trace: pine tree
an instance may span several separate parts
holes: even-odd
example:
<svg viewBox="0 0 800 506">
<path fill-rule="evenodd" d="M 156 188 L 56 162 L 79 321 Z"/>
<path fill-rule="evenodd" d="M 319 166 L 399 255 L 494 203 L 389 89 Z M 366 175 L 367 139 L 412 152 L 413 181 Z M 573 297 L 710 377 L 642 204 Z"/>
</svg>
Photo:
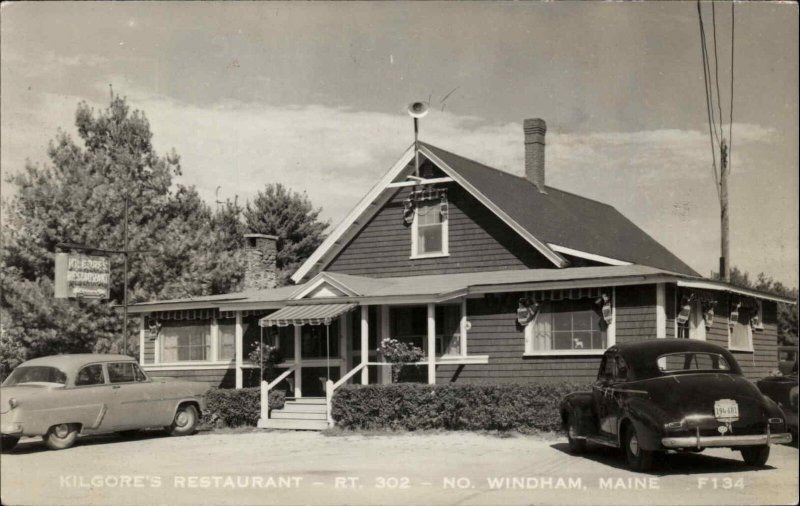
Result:
<svg viewBox="0 0 800 506">
<path fill-rule="evenodd" d="M 288 189 L 279 183 L 268 185 L 258 193 L 253 201 L 248 203 L 244 211 L 245 221 L 249 232 L 277 236 L 277 265 L 279 273 L 278 278 L 282 284 L 287 284 L 290 276 L 313 252 L 320 244 L 324 238 L 324 233 L 329 224 L 319 220 L 320 208 L 315 209 L 305 193 L 298 193 Z"/>
<path fill-rule="evenodd" d="M 228 225 L 230 208 L 217 217 L 191 187 L 173 186 L 173 177 L 181 174 L 180 159 L 174 151 L 163 157 L 154 151 L 149 123 L 141 111 L 131 111 L 124 98 L 112 95 L 109 108 L 96 112 L 83 102 L 77 106 L 76 121 L 79 143 L 60 130 L 46 152 L 50 162 L 42 166 L 30 163 L 5 180 L 17 186 L 19 191 L 4 209 L 0 314 L 0 369 L 7 369 L 22 360 L 53 353 L 118 350 L 121 337 L 121 311 L 113 305 L 121 303 L 123 292 L 123 256 L 112 255 L 110 301 L 53 299 L 54 255 L 56 244 L 64 242 L 111 250 L 122 249 L 124 201 L 129 200 L 129 250 L 147 250 L 151 253 L 130 255 L 129 270 L 130 302 L 230 291 L 236 284 L 242 268 L 237 252 L 240 240 L 219 231 L 219 225 Z M 129 339 L 129 352 L 138 345 L 138 339 Z M 132 321 L 128 333 L 132 334 L 136 322 Z"/>
</svg>

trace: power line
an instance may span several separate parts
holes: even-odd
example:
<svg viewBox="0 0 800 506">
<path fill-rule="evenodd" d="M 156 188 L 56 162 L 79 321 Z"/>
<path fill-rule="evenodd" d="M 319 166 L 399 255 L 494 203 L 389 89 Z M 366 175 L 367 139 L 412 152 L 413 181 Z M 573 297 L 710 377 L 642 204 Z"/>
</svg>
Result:
<svg viewBox="0 0 800 506">
<path fill-rule="evenodd" d="M 715 83 L 717 95 L 717 104 L 719 115 L 720 138 L 724 138 L 723 116 L 721 106 L 721 99 L 722 101 L 719 85 L 719 64 L 717 48 L 716 22 L 715 9 L 715 3 L 711 1 L 712 13 L 712 22 L 714 55 Z"/>
<path fill-rule="evenodd" d="M 728 169 L 730 174 L 732 167 L 732 134 L 733 114 L 734 92 L 734 49 L 735 21 L 734 8 L 735 2 L 731 1 L 731 56 L 730 85 L 729 128 L 728 149 Z"/>
<path fill-rule="evenodd" d="M 701 51 L 703 67 L 703 72 L 705 91 L 705 97 L 708 120 L 709 134 L 712 157 L 712 173 L 716 189 L 719 199 L 720 197 L 719 178 L 717 174 L 716 159 L 716 148 L 714 142 L 714 135 L 716 128 L 712 126 L 714 124 L 713 113 L 713 108 L 711 96 L 711 91 L 709 86 L 710 74 L 707 57 L 704 27 L 702 17 L 702 13 L 700 4 L 700 0 L 697 0 L 697 7 L 701 39 Z"/>
</svg>

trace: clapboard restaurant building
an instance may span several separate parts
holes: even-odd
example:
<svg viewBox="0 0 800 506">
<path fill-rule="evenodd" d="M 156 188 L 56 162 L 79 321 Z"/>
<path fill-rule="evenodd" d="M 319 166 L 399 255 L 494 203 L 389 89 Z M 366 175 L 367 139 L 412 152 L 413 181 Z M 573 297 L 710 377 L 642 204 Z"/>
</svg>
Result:
<svg viewBox="0 0 800 506">
<path fill-rule="evenodd" d="M 233 388 L 258 385 L 259 375 L 246 355 L 261 338 L 278 347 L 284 360 L 278 366 L 282 374 L 263 390 L 287 384 L 294 399 L 324 405 L 326 395 L 345 382 L 390 382 L 389 372 L 377 350 L 383 337 L 415 343 L 424 350 L 423 368 L 427 382 L 503 382 L 592 381 L 604 350 L 613 344 L 648 339 L 699 339 L 720 344 L 734 353 L 748 378 L 759 378 L 777 367 L 777 301 L 793 301 L 704 278 L 611 206 L 545 185 L 545 121 L 537 119 L 524 121 L 525 178 L 505 173 L 426 143 L 419 143 L 419 173 L 412 145 L 293 275 L 294 285 L 274 288 L 275 237 L 256 235 L 247 236 L 247 269 L 243 292 L 187 299 L 141 303 L 130 308 L 141 315 L 140 360 L 151 375 L 181 377 Z M 274 420 L 264 413 L 261 426 L 314 428 L 325 424 L 323 420 Z"/>
</svg>

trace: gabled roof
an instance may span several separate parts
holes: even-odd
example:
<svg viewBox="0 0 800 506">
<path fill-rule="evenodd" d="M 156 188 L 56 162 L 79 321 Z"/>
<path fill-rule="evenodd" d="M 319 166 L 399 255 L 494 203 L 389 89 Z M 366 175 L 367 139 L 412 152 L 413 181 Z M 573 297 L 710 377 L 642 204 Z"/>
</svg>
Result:
<svg viewBox="0 0 800 506">
<path fill-rule="evenodd" d="M 557 251 L 567 248 L 636 264 L 646 265 L 693 276 L 700 275 L 613 207 L 605 204 L 548 186 L 546 194 L 540 193 L 536 187 L 526 179 L 487 166 L 423 142 L 423 152 L 430 151 L 432 162 L 437 159 L 462 177 L 498 206 L 516 222 L 538 239 Z"/>
<path fill-rule="evenodd" d="M 641 264 L 693 276 L 699 274 L 611 206 L 548 186 L 543 194 L 527 179 L 498 170 L 420 141 L 420 152 L 447 175 L 462 186 L 529 243 L 559 268 L 568 267 L 569 263 L 560 253 L 586 258 L 612 265 Z M 408 171 L 414 153 L 413 144 L 383 177 L 361 200 L 291 277 L 298 284 L 316 267 L 323 269 L 349 241 L 357 230 L 366 223 L 389 197 L 391 183 Z"/>
</svg>

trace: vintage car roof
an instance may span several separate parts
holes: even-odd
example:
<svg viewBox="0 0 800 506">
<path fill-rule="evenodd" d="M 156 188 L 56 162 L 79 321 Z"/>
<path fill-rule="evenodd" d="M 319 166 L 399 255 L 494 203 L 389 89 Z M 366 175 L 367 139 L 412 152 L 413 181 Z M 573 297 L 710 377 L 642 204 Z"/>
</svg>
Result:
<svg viewBox="0 0 800 506">
<path fill-rule="evenodd" d="M 720 346 L 705 341 L 670 338 L 668 339 L 655 339 L 630 343 L 625 343 L 612 346 L 609 350 L 617 350 L 622 356 L 635 375 L 635 379 L 642 379 L 664 375 L 658 368 L 657 360 L 659 356 L 671 353 L 688 352 L 706 352 L 722 355 L 729 363 L 731 367 L 730 373 L 741 374 L 741 370 L 733 355 L 727 350 Z"/>
<path fill-rule="evenodd" d="M 49 366 L 58 368 L 67 372 L 71 371 L 87 363 L 103 362 L 134 361 L 134 358 L 126 355 L 116 354 L 87 354 L 72 354 L 54 355 L 32 359 L 20 365 L 23 366 Z"/>
</svg>

